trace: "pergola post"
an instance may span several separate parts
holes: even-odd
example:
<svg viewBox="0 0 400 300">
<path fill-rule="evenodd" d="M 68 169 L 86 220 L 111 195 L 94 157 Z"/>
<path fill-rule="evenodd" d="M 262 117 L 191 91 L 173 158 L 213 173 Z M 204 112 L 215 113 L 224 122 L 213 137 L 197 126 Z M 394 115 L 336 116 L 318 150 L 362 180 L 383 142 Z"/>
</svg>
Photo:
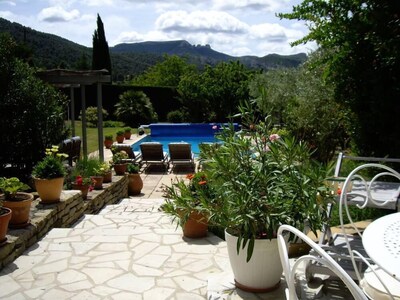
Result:
<svg viewBox="0 0 400 300">
<path fill-rule="evenodd" d="M 83 155 L 84 159 L 87 159 L 88 154 L 87 145 L 87 132 L 86 128 L 87 124 L 86 119 L 86 98 L 85 85 L 81 85 L 81 107 L 82 113 L 81 111 L 82 125 L 82 137 Z"/>
<path fill-rule="evenodd" d="M 103 138 L 103 119 L 102 108 L 103 110 L 102 103 L 102 85 L 101 83 L 97 83 L 97 105 L 98 127 L 98 139 L 99 155 L 99 159 L 104 162 L 104 157 Z"/>
<path fill-rule="evenodd" d="M 72 136 L 75 136 L 75 108 L 74 91 L 74 87 L 72 86 L 70 87 L 70 91 L 71 109 L 71 130 Z"/>
</svg>

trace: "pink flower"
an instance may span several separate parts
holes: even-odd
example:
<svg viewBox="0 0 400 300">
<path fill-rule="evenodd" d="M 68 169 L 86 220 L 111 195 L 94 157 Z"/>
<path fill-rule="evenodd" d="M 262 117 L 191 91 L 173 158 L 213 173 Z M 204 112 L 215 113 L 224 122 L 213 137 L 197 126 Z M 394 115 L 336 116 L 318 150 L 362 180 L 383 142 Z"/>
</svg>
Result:
<svg viewBox="0 0 400 300">
<path fill-rule="evenodd" d="M 267 144 L 264 149 L 265 152 L 269 152 L 270 150 L 270 149 Z"/>
<path fill-rule="evenodd" d="M 269 140 L 272 142 L 277 140 L 281 138 L 280 137 L 278 134 L 272 134 L 269 136 Z"/>
<path fill-rule="evenodd" d="M 218 128 L 218 126 L 217 125 L 213 125 L 212 128 L 213 130 L 217 130 Z"/>
</svg>

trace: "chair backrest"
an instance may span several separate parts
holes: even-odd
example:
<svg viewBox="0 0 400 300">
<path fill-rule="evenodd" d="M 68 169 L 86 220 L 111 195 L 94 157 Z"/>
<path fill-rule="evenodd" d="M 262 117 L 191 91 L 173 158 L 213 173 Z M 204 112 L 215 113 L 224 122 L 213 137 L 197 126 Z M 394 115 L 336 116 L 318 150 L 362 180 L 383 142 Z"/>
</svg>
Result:
<svg viewBox="0 0 400 300">
<path fill-rule="evenodd" d="M 316 261 L 326 266 L 339 277 L 348 288 L 354 298 L 358 300 L 362 299 L 364 300 L 368 299 L 362 290 L 337 262 L 318 245 L 302 232 L 295 228 L 289 225 L 281 225 L 278 230 L 278 245 L 280 258 L 288 288 L 287 293 L 287 299 L 292 300 L 297 300 L 298 298 L 296 293 L 295 280 L 295 275 L 299 266 L 304 262 L 312 261 Z M 318 254 L 318 256 L 310 255 L 306 255 L 299 257 L 293 265 L 290 264 L 289 259 L 286 240 L 287 240 L 285 233 L 290 233 L 292 234 L 306 243 Z"/>
<path fill-rule="evenodd" d="M 171 143 L 168 145 L 169 149 L 169 155 L 171 160 L 179 160 L 186 159 L 190 160 L 192 157 L 191 144 L 187 143 Z"/>
<path fill-rule="evenodd" d="M 111 147 L 113 147 L 115 152 L 125 151 L 130 159 L 134 159 L 135 157 L 135 155 L 132 149 L 131 145 L 125 144 L 115 144 Z"/>
<path fill-rule="evenodd" d="M 71 155 L 72 160 L 77 161 L 75 160 L 79 160 L 80 156 L 81 146 L 81 139 L 79 136 L 75 136 L 71 138 L 72 142 L 72 146 Z"/>
<path fill-rule="evenodd" d="M 341 230 L 344 237 L 349 254 L 353 264 L 354 270 L 359 281 L 362 277 L 359 270 L 353 251 L 358 249 L 353 249 L 349 238 L 346 233 L 350 228 L 362 238 L 362 234 L 358 227 L 353 221 L 353 217 L 350 210 L 348 209 L 349 201 L 354 201 L 354 199 L 360 199 L 355 206 L 360 209 L 373 206 L 374 207 L 388 208 L 388 204 L 392 202 L 396 203 L 400 195 L 400 173 L 389 167 L 384 165 L 373 163 L 369 163 L 357 167 L 347 176 L 342 189 L 339 202 L 339 215 Z M 359 173 L 368 169 L 374 169 L 375 172 L 371 180 L 368 180 Z M 394 179 L 398 183 L 392 182 L 379 181 L 384 177 Z M 361 183 L 358 188 L 353 188 L 354 184 L 353 183 L 354 179 Z M 350 224 L 345 224 L 345 216 L 349 220 Z"/>
<path fill-rule="evenodd" d="M 153 142 L 145 142 L 140 144 L 140 147 L 142 155 L 143 160 L 161 160 L 164 158 L 162 145 L 161 143 Z"/>
</svg>

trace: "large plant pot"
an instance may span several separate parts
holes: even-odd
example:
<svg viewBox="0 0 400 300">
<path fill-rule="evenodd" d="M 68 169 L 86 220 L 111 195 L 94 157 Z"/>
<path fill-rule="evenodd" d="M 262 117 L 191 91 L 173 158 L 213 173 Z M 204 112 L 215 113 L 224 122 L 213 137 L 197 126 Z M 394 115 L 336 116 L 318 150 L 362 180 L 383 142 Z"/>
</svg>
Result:
<svg viewBox="0 0 400 300">
<path fill-rule="evenodd" d="M 249 262 L 246 263 L 248 243 L 243 250 L 241 245 L 240 248 L 239 255 L 237 252 L 237 244 L 238 238 L 225 231 L 225 236 L 230 262 L 234 275 L 236 287 L 249 292 L 268 292 L 274 290 L 279 287 L 281 276 L 283 271 L 280 260 L 278 249 L 277 239 L 264 239 L 256 240 L 255 242 L 253 254 Z"/>
<path fill-rule="evenodd" d="M 131 139 L 131 132 L 124 132 L 124 138 L 128 140 Z"/>
<path fill-rule="evenodd" d="M 9 227 L 14 228 L 23 228 L 29 225 L 30 212 L 31 204 L 34 198 L 32 194 L 21 192 L 16 193 L 16 201 L 3 201 L 3 206 L 10 209 L 12 211 L 11 218 L 9 222 Z"/>
<path fill-rule="evenodd" d="M 140 174 L 128 174 L 128 194 L 131 195 L 136 195 L 140 194 L 143 187 L 143 182 L 140 176 Z"/>
<path fill-rule="evenodd" d="M 120 135 L 122 136 L 116 136 L 116 139 L 117 143 L 123 143 L 124 141 L 124 135 Z"/>
<path fill-rule="evenodd" d="M 106 149 L 110 149 L 111 148 L 113 144 L 113 140 L 104 140 L 104 145 Z"/>
<path fill-rule="evenodd" d="M 42 204 L 49 204 L 59 202 L 60 200 L 61 193 L 63 188 L 64 179 L 65 178 L 61 177 L 60 178 L 48 179 L 43 179 L 35 178 L 34 180 L 36 189 L 39 195 Z"/>
<path fill-rule="evenodd" d="M 94 182 L 94 189 L 96 190 L 100 190 L 104 187 L 102 187 L 103 181 L 103 176 L 91 176 L 91 178 Z"/>
<path fill-rule="evenodd" d="M 72 184 L 72 189 L 75 190 L 80 190 L 82 194 L 82 199 L 85 200 L 87 199 L 87 197 L 89 190 L 89 186 L 91 185 L 87 184 L 85 185 L 79 184 Z"/>
<path fill-rule="evenodd" d="M 6 236 L 10 219 L 11 219 L 12 212 L 9 208 L 1 207 L 0 208 L 0 245 L 4 243 L 7 240 Z"/>
<path fill-rule="evenodd" d="M 103 176 L 103 183 L 108 183 L 112 182 L 112 174 L 111 169 L 108 173 Z"/>
<path fill-rule="evenodd" d="M 127 170 L 127 164 L 125 163 L 123 164 L 114 164 L 114 168 L 116 175 L 124 175 Z"/>
<path fill-rule="evenodd" d="M 206 236 L 207 236 L 208 226 L 208 220 L 206 216 L 196 211 L 192 211 L 188 219 L 185 223 L 183 227 L 183 233 L 185 237 L 192 238 L 202 238 Z"/>
</svg>

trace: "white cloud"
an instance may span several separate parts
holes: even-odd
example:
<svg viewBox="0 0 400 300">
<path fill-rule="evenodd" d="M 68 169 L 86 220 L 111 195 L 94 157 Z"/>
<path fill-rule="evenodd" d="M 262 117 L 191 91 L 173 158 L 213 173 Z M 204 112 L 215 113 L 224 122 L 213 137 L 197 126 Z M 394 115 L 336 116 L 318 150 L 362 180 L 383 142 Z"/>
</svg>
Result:
<svg viewBox="0 0 400 300">
<path fill-rule="evenodd" d="M 242 10 L 246 9 L 250 10 L 254 10 L 258 12 L 261 11 L 275 12 L 279 10 L 282 5 L 282 0 L 214 0 L 213 8 L 220 10 Z"/>
<path fill-rule="evenodd" d="M 0 17 L 5 18 L 3 19 L 11 20 L 11 21 L 15 19 L 15 14 L 11 13 L 13 12 L 7 11 L 0 11 Z"/>
<path fill-rule="evenodd" d="M 70 11 L 67 11 L 63 8 L 59 6 L 54 6 L 56 7 L 50 7 L 42 9 L 38 16 L 39 21 L 54 22 L 65 22 L 73 20 L 79 18 L 80 12 L 76 9 L 74 9 Z"/>
<path fill-rule="evenodd" d="M 155 23 L 157 29 L 167 32 L 171 31 L 184 32 L 211 32 L 218 33 L 216 32 L 235 33 L 245 33 L 248 29 L 248 25 L 244 23 L 227 13 L 215 11 L 195 11 L 191 12 L 181 11 L 169 11 L 159 16 Z"/>
<path fill-rule="evenodd" d="M 13 1 L 0 1 L 2 3 L 7 4 L 11 6 L 16 6 L 16 3 Z"/>
<path fill-rule="evenodd" d="M 251 38 L 256 39 L 265 39 L 270 41 L 274 40 L 275 41 L 284 41 L 287 39 L 286 32 L 286 28 L 278 24 L 264 23 L 265 24 L 260 24 L 251 26 L 250 29 L 250 34 Z"/>
<path fill-rule="evenodd" d="M 121 32 L 117 38 L 111 43 L 114 45 L 121 43 L 132 43 L 144 41 L 143 35 L 140 34 L 134 31 L 129 31 L 131 32 Z"/>
</svg>

